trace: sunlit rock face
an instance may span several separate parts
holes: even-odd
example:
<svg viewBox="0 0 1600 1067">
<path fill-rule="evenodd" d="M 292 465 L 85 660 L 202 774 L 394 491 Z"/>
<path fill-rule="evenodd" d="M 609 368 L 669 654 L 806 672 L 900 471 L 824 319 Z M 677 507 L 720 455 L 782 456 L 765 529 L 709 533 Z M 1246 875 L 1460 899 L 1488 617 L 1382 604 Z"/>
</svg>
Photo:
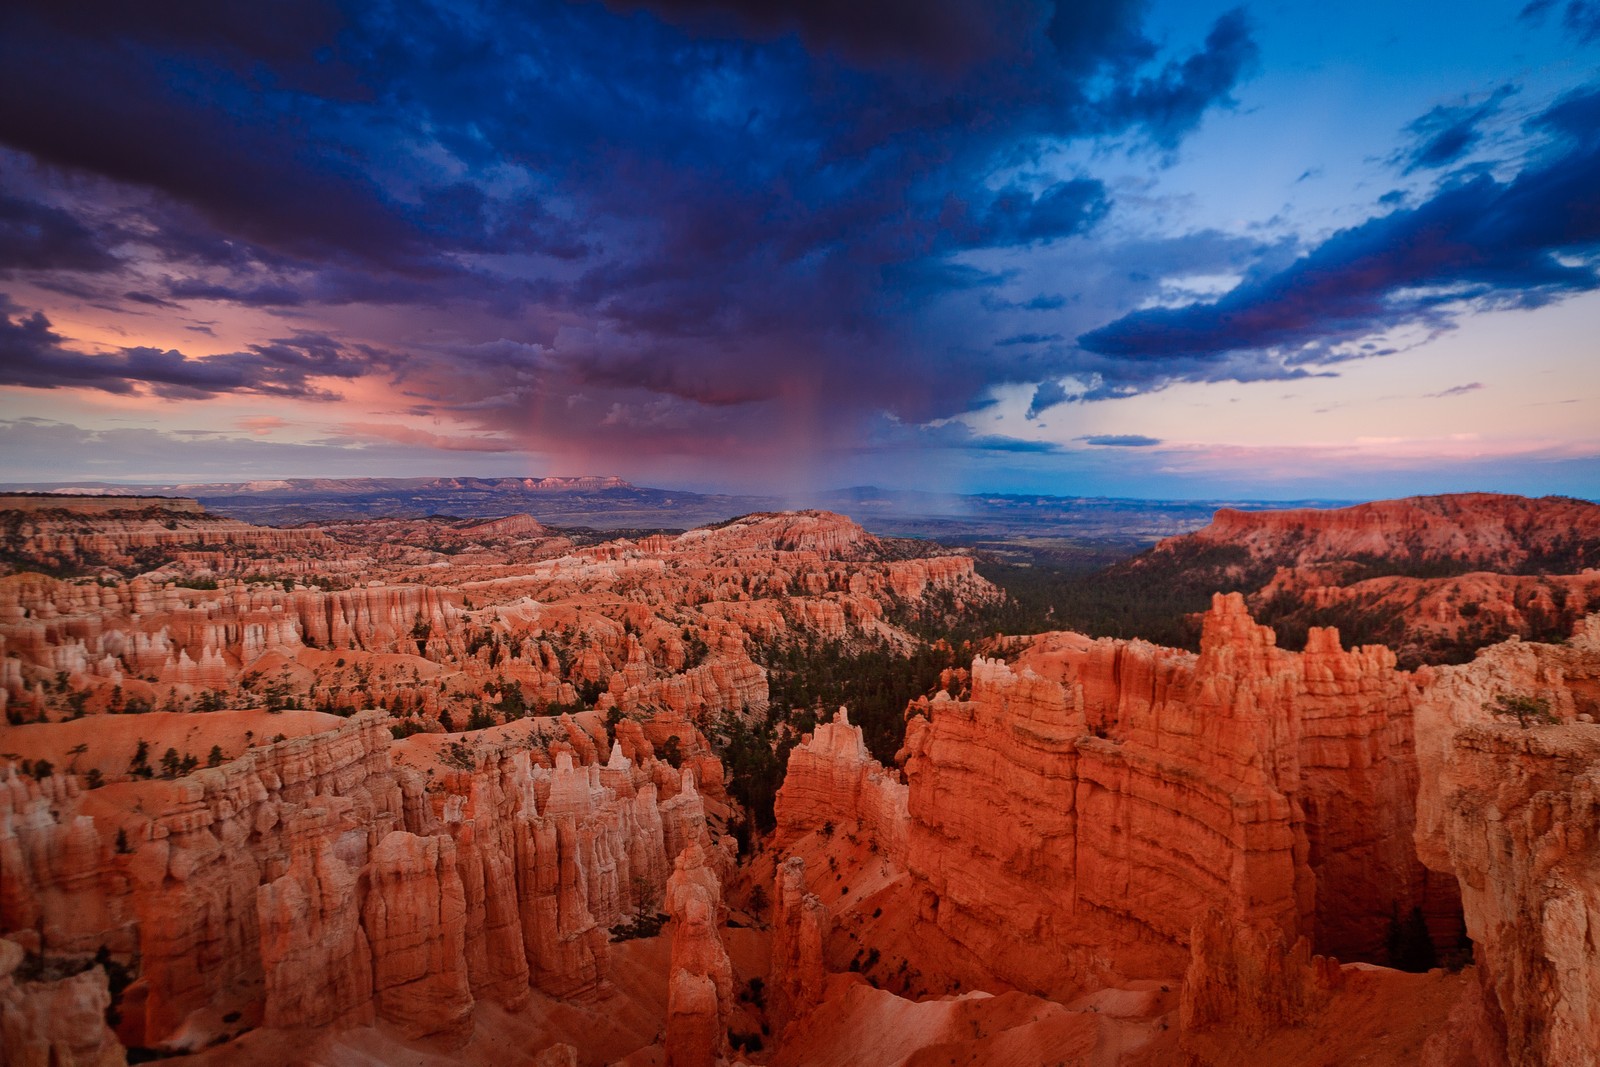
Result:
<svg viewBox="0 0 1600 1067">
<path fill-rule="evenodd" d="M 1483 1009 L 1465 1014 L 1472 1024 L 1502 1038 L 1512 1065 L 1583 1063 L 1600 1044 L 1600 814 L 1600 616 L 1590 616 L 1565 646 L 1512 642 L 1487 649 L 1471 664 L 1427 670 L 1417 713 L 1418 752 L 1423 774 L 1418 800 L 1417 844 L 1422 858 L 1432 868 L 1458 877 L 1481 982 Z M 1503 712 L 1505 698 L 1541 701 L 1525 723 Z"/>
<path fill-rule="evenodd" d="M 791 753 L 783 785 L 775 805 L 780 814 L 775 845 L 780 849 L 799 835 L 838 821 L 860 824 L 893 855 L 903 857 L 910 823 L 907 814 L 907 788 L 897 774 L 882 767 L 868 752 L 861 729 L 850 724 L 848 710 L 841 707 L 833 721 L 820 724 L 806 742 Z"/>
<path fill-rule="evenodd" d="M 256 1028 L 331 1031 L 375 1025 L 410 1039 L 468 1048 L 487 1003 L 517 1014 L 541 997 L 582 1004 L 614 995 L 612 929 L 660 906 L 681 853 L 718 885 L 734 873 L 726 777 L 705 732 L 721 719 L 767 711 L 767 676 L 755 657 L 764 642 L 805 638 L 912 645 L 902 623 L 925 603 L 978 604 L 997 595 L 966 558 L 879 540 L 841 516 L 818 512 L 750 516 L 712 529 L 581 547 L 527 515 L 485 522 L 386 520 L 280 531 L 219 519 L 190 502 L 85 503 L 8 511 L 15 558 L 39 559 L 62 577 L 20 572 L 0 578 L 0 702 L 17 748 L 0 772 L 0 932 L 16 935 L 31 960 L 83 963 L 102 951 L 132 982 L 112 990 L 124 1045 L 185 1050 Z M 732 1008 L 726 974 L 697 956 L 677 1000 L 679 1023 L 719 1037 L 684 1045 L 720 1054 Z M 717 910 L 680 916 L 686 947 L 722 921 Z M 711 981 L 715 1012 L 700 1012 L 700 982 Z"/>
<path fill-rule="evenodd" d="M 779 866 L 772 902 L 774 908 L 770 974 L 767 982 L 770 1018 L 774 1032 L 781 1035 L 787 1026 L 809 1014 L 821 1002 L 826 974 L 824 949 L 829 923 L 828 910 L 808 889 L 804 859 L 793 855 Z"/>
<path fill-rule="evenodd" d="M 1514 570 L 1531 560 L 1600 543 L 1600 505 L 1567 497 L 1530 498 L 1490 493 L 1468 493 L 1370 502 L 1340 509 L 1307 509 L 1246 512 L 1227 508 L 1217 511 L 1213 523 L 1199 531 L 1163 542 L 1160 548 L 1170 551 L 1185 541 L 1206 541 L 1242 547 L 1255 557 L 1295 566 L 1362 558 L 1457 562 L 1495 571 Z"/>
<path fill-rule="evenodd" d="M 1591 617 L 1565 646 L 1505 642 L 1468 665 L 1399 673 L 1385 648 L 1342 649 L 1332 632 L 1314 632 L 1304 653 L 1283 653 L 1234 596 L 1218 596 L 1205 619 L 1201 654 L 1057 633 L 1036 639 L 1011 663 L 976 661 L 970 701 L 939 696 L 913 705 L 902 785 L 868 757 L 843 714 L 795 750 L 778 809 L 778 840 L 815 858 L 820 841 L 861 834 L 906 874 L 908 899 L 920 902 L 907 958 L 970 987 L 1034 989 L 1064 1000 L 1085 991 L 1182 976 L 1181 1044 L 1192 1063 L 1228 1063 L 1243 1045 L 1257 1046 L 1388 995 L 1432 1020 L 1408 1047 L 1429 1065 L 1580 1064 L 1595 1046 L 1600 960 L 1589 932 L 1598 927 L 1594 788 L 1600 739 L 1600 617 Z M 1442 954 L 1470 935 L 1478 964 L 1448 987 L 1334 960 L 1385 959 L 1398 929 L 1418 925 Z M 784 959 L 798 958 L 795 903 L 804 866 L 784 867 L 778 886 Z M 1543 701 L 1525 727 L 1498 705 L 1508 695 Z M 904 814 L 876 799 L 901 788 Z"/>
<path fill-rule="evenodd" d="M 1454 882 L 1429 874 L 1416 857 L 1412 837 L 1416 769 L 1410 723 L 1415 687 L 1384 649 L 1342 650 L 1332 632 L 1318 632 L 1304 654 L 1282 652 L 1235 595 L 1215 598 L 1199 656 L 1137 642 L 1095 641 L 1065 633 L 1039 638 L 1012 664 L 981 659 L 973 665 L 970 701 L 940 697 L 915 705 L 906 743 L 905 787 L 872 762 L 843 715 L 795 751 L 779 807 L 779 843 L 841 817 L 858 823 L 907 865 L 922 891 L 924 916 L 967 953 L 970 978 L 988 974 L 1025 989 L 1087 989 L 1106 975 L 1137 977 L 1183 970 L 1191 928 L 1219 901 L 1240 921 L 1263 922 L 1344 958 L 1381 958 L 1391 918 L 1421 907 L 1449 918 Z"/>
<path fill-rule="evenodd" d="M 1311 629 L 1302 652 L 1284 651 L 1237 594 L 1217 596 L 1202 617 L 1199 653 L 1059 632 L 1008 643 L 1010 659 L 980 658 L 936 696 L 913 701 L 896 767 L 874 761 L 845 708 L 791 752 L 773 836 L 736 861 L 725 771 L 709 740 L 718 722 L 767 710 L 759 643 L 798 637 L 910 645 L 904 625 L 921 604 L 975 604 L 994 594 L 965 557 L 917 556 L 826 513 L 754 516 L 712 529 L 579 548 L 529 518 L 449 527 L 407 520 L 403 545 L 375 525 L 325 529 L 305 543 L 363 569 L 361 582 L 252 581 L 193 554 L 137 579 L 0 578 L 0 683 L 10 718 L 0 793 L 0 964 L 0 1032 L 32 1062 L 120 1062 L 123 1046 L 186 1050 L 257 1031 L 329 1042 L 351 1033 L 475 1061 L 512 1026 L 563 1018 L 529 1040 L 553 1062 L 591 1062 L 597 1054 L 570 1041 L 615 1015 L 632 1028 L 605 1055 L 684 1065 L 732 1062 L 763 1025 L 769 1063 L 1032 1062 L 1052 1055 L 1096 1062 L 1233 1064 L 1248 1048 L 1289 1063 L 1294 1042 L 1332 1042 L 1351 1063 L 1389 1046 L 1430 1067 L 1576 1063 L 1597 1041 L 1594 785 L 1600 692 L 1600 621 L 1562 647 L 1510 642 L 1463 666 L 1401 671 L 1386 647 L 1344 648 L 1334 630 Z M 1420 925 L 1423 943 L 1448 954 L 1470 933 L 1478 965 L 1460 974 L 1406 975 L 1349 961 L 1382 961 Z M 1502 696 L 1542 700 L 1552 723 L 1495 714 Z M 273 686 L 314 708 L 230 706 Z M 667 932 L 629 941 L 628 924 L 660 910 Z M 1353 551 L 1339 530 L 1307 533 Z M 389 709 L 349 714 L 353 699 Z"/>
</svg>

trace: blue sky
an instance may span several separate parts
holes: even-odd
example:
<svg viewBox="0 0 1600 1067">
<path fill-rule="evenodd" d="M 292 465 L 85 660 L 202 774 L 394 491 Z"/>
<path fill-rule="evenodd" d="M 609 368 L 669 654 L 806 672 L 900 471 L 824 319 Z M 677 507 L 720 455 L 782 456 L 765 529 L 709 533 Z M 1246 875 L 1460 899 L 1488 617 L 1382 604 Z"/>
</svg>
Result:
<svg viewBox="0 0 1600 1067">
<path fill-rule="evenodd" d="M 792 493 L 846 485 L 1167 497 L 1358 497 L 1473 489 L 1600 496 L 1600 296 L 1600 0 L 1491 4 L 910 3 L 618 0 L 614 3 L 347 5 L 298 0 L 255 12 L 188 2 L 140 12 L 109 1 L 66 15 L 27 1 L 0 13 L 0 479 L 222 480 L 327 474 L 618 474 L 643 483 Z"/>
</svg>

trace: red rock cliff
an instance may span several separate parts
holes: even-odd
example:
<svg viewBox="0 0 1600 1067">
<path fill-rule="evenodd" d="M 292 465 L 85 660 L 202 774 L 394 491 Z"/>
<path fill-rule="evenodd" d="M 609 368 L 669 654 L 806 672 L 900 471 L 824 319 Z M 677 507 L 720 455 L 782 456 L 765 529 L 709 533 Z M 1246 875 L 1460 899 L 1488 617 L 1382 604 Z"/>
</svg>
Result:
<svg viewBox="0 0 1600 1067">
<path fill-rule="evenodd" d="M 1424 871 L 1411 844 L 1416 773 L 1410 727 L 1412 684 L 1383 649 L 1341 650 L 1332 633 L 1317 633 L 1303 655 L 1278 650 L 1270 631 L 1251 622 L 1239 596 L 1218 596 L 1208 617 L 1200 656 L 1135 642 L 1095 641 L 1065 633 L 1038 638 L 1012 665 L 979 659 L 972 669 L 972 700 L 957 702 L 943 695 L 914 706 L 906 743 L 906 829 L 873 832 L 910 869 L 924 916 L 963 951 L 957 978 L 1054 991 L 1090 988 L 1118 979 L 1178 974 L 1188 962 L 1190 930 L 1216 905 L 1238 921 L 1278 929 L 1288 944 L 1305 935 L 1321 951 L 1371 958 L 1381 953 L 1392 915 L 1426 904 L 1447 912 L 1453 885 Z M 795 751 L 779 808 L 779 841 L 806 832 L 828 817 L 856 818 L 869 828 L 894 784 L 850 742 L 843 722 L 827 727 Z"/>
<path fill-rule="evenodd" d="M 1600 781 L 1600 628 L 1600 616 L 1591 616 L 1569 645 L 1557 646 L 1512 642 L 1486 650 L 1471 664 L 1428 670 L 1416 720 L 1422 779 L 1416 836 L 1420 855 L 1431 868 L 1459 878 L 1467 931 L 1474 945 L 1485 1010 L 1465 1014 L 1481 1028 L 1493 1028 L 1514 1067 L 1588 1063 L 1600 1045 Z M 1541 700 L 1552 721 L 1535 714 L 1526 726 L 1493 710 L 1501 697 Z"/>
<path fill-rule="evenodd" d="M 1600 544 L 1600 505 L 1567 497 L 1527 498 L 1513 495 L 1469 493 L 1370 502 L 1345 508 L 1247 512 L 1224 508 L 1217 512 L 1212 524 L 1192 534 L 1162 542 L 1157 551 L 1168 550 L 1183 542 L 1207 542 L 1246 547 L 1254 557 L 1294 566 L 1364 557 L 1454 561 L 1480 564 L 1485 570 L 1514 570 L 1532 557 L 1575 546 Z"/>
</svg>

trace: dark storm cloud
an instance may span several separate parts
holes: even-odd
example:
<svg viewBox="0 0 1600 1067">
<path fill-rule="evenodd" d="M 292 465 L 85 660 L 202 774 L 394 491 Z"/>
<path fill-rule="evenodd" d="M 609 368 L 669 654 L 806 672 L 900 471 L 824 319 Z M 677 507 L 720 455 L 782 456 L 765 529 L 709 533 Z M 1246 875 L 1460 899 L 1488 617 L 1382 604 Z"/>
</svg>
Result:
<svg viewBox="0 0 1600 1067">
<path fill-rule="evenodd" d="M 123 294 L 124 299 L 132 302 L 165 309 L 177 308 L 181 306 L 173 302 L 147 293 L 136 291 L 129 291 Z"/>
<path fill-rule="evenodd" d="M 1161 439 L 1135 434 L 1113 434 L 1109 435 L 1089 435 L 1078 439 L 1089 445 L 1104 447 L 1129 447 L 1138 448 L 1158 446 L 1163 443 Z"/>
<path fill-rule="evenodd" d="M 177 351 L 140 346 L 123 348 L 110 354 L 92 354 L 71 349 L 42 313 L 24 311 L 0 294 L 0 385 L 47 389 L 68 387 L 89 388 L 116 394 L 144 393 L 170 399 L 202 398 L 223 393 L 244 393 L 305 399 L 331 399 L 334 395 L 310 381 L 317 377 L 353 378 L 370 371 L 382 358 L 378 352 L 355 350 L 320 335 L 306 334 L 250 347 L 248 351 L 194 358 Z"/>
<path fill-rule="evenodd" d="M 1080 336 L 1078 344 L 1088 354 L 1146 369 L 1126 373 L 1152 381 L 1166 380 L 1175 365 L 1203 378 L 1237 377 L 1240 371 L 1271 377 L 1300 366 L 1391 351 L 1370 338 L 1406 324 L 1445 329 L 1459 307 L 1534 308 L 1566 295 L 1600 288 L 1593 256 L 1600 248 L 1600 130 L 1574 128 L 1573 120 L 1593 104 L 1591 94 L 1569 94 L 1534 123 L 1574 134 L 1506 182 L 1484 174 L 1451 180 L 1423 202 L 1340 231 L 1284 269 L 1252 276 L 1215 302 L 1139 310 Z"/>
<path fill-rule="evenodd" d="M 921 310 L 965 289 L 995 289 L 1005 278 L 957 259 L 976 250 L 1044 248 L 1090 235 L 1114 207 L 1100 180 L 1040 163 L 1061 142 L 1118 134 L 1168 150 L 1229 96 L 1254 63 L 1255 47 L 1241 13 L 1223 14 L 1202 41 L 1159 46 L 1145 35 L 1141 0 L 1041 0 L 759 4 L 720 0 L 512 4 L 467 0 L 382 7 L 309 2 L 247 7 L 186 2 L 144 10 L 101 0 L 84 9 L 24 0 L 0 9 L 0 98 L 30 103 L 0 110 L 0 142 L 49 174 L 65 174 L 84 203 L 117 203 L 144 270 L 94 297 L 141 310 L 198 300 L 297 315 L 360 305 L 462 309 L 451 327 L 470 344 L 505 339 L 555 346 L 536 366 L 480 359 L 459 376 L 449 347 L 417 349 L 398 379 L 438 413 L 472 412 L 488 430 L 633 447 L 629 429 L 706 416 L 707 431 L 735 439 L 765 432 L 777 409 L 805 411 L 826 393 L 844 423 L 881 409 L 914 421 L 968 410 L 996 382 L 1039 380 L 1061 363 L 1060 347 L 1000 346 L 923 323 Z M 108 384 L 126 380 L 93 357 L 58 353 L 52 365 Z M 1055 311 L 1066 299 L 1047 293 L 1016 302 L 1016 310 Z M 199 371 L 179 357 L 145 364 L 175 377 Z M 200 388 L 230 389 L 219 357 Z M 234 380 L 241 391 L 263 387 L 244 359 Z M 82 241 L 66 263 L 95 268 Z M 65 228 L 49 247 L 72 248 Z"/>
<path fill-rule="evenodd" d="M 1579 88 L 1562 95 L 1550 106 L 1529 121 L 1530 127 L 1580 144 L 1593 141 L 1600 133 L 1600 85 Z"/>
<path fill-rule="evenodd" d="M 451 258 L 454 254 L 543 249 L 570 256 L 580 247 L 566 227 L 553 223 L 549 242 L 540 235 L 545 213 L 534 196 L 495 206 L 472 182 L 395 179 L 385 170 L 384 137 L 404 138 L 428 111 L 384 98 L 377 85 L 391 80 L 383 65 L 406 57 L 376 52 L 392 44 L 375 34 L 364 38 L 337 13 L 314 3 L 200 15 L 203 5 L 186 3 L 135 16 L 123 5 L 106 3 L 99 13 L 58 17 L 59 5 L 18 5 L 0 17 L 0 97 L 30 104 L 0 109 L 0 141 L 46 164 L 99 175 L 118 183 L 152 189 L 195 214 L 210 233 L 184 233 L 161 216 L 152 242 L 209 243 L 238 257 L 240 242 L 308 265 L 342 264 L 470 290 L 476 279 Z M 397 70 L 394 87 L 407 96 Z"/>
<path fill-rule="evenodd" d="M 1073 399 L 1073 395 L 1059 381 L 1051 380 L 1039 384 L 1034 391 L 1026 416 L 1029 420 L 1036 419 L 1044 411 Z"/>
<path fill-rule="evenodd" d="M 1136 126 L 1144 128 L 1155 143 L 1166 148 L 1174 148 L 1185 134 L 1195 128 L 1204 112 L 1219 101 L 1227 101 L 1234 85 L 1259 60 L 1259 50 L 1251 35 L 1244 9 L 1236 9 L 1220 17 L 1206 39 L 1204 49 L 1181 61 L 1171 61 L 1157 74 L 1120 86 L 1095 107 L 1108 130 Z"/>
<path fill-rule="evenodd" d="M 1476 147 L 1481 139 L 1481 124 L 1498 111 L 1504 100 L 1518 90 L 1509 84 L 1499 88 L 1480 104 L 1456 106 L 1439 105 L 1407 126 L 1407 132 L 1415 138 L 1415 143 L 1399 157 L 1407 174 L 1422 169 L 1435 169 L 1455 163 Z"/>
<path fill-rule="evenodd" d="M 178 300 L 199 300 L 222 301 L 249 307 L 293 307 L 305 303 L 305 297 L 300 289 L 286 284 L 269 283 L 244 286 L 206 282 L 195 279 L 177 279 L 168 284 L 168 296 Z"/>
<path fill-rule="evenodd" d="M 105 271 L 119 265 L 102 238 L 72 214 L 57 207 L 0 194 L 0 272 L 18 271 Z"/>
<path fill-rule="evenodd" d="M 799 36 L 812 50 L 836 52 L 855 63 L 910 59 L 957 67 L 990 58 L 1006 45 L 1005 32 L 1019 25 L 1036 29 L 1047 5 L 1021 0 L 1010 0 L 986 6 L 958 0 L 796 0 L 611 0 L 609 6 L 624 11 L 649 8 L 670 23 L 696 30 L 771 38 L 791 33 Z M 1101 10 L 1106 24 L 1121 25 L 1132 20 L 1138 6 L 1129 2 L 1083 5 Z"/>
</svg>

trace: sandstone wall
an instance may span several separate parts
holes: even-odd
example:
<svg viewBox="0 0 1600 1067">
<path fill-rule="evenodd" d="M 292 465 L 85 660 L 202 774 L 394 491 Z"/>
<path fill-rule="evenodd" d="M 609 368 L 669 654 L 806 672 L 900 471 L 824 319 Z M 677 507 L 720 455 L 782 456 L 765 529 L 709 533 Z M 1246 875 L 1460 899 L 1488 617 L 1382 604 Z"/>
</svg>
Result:
<svg viewBox="0 0 1600 1067">
<path fill-rule="evenodd" d="M 26 956 L 21 944 L 0 938 L 0 1067 L 125 1067 L 125 1051 L 106 1024 L 106 1011 L 111 1001 L 105 972 L 98 967 L 56 980 L 31 981 L 17 978 L 17 971 Z"/>
<path fill-rule="evenodd" d="M 1600 748 L 1600 727 L 1593 724 L 1600 700 L 1600 616 L 1592 616 L 1565 647 L 1512 642 L 1483 651 L 1472 664 L 1429 670 L 1417 714 L 1421 783 L 1416 844 L 1427 865 L 1460 880 L 1467 931 L 1474 943 L 1484 1007 L 1465 1015 L 1502 1038 L 1510 1062 L 1518 1067 L 1586 1063 L 1600 1046 Z M 1499 696 L 1542 698 L 1558 722 L 1523 726 L 1490 710 Z"/>
<path fill-rule="evenodd" d="M 1563 547 L 1600 542 L 1600 506 L 1574 498 L 1550 497 L 1535 499 L 1492 493 L 1467 493 L 1371 502 L 1339 509 L 1300 509 L 1254 512 L 1223 508 L 1216 513 L 1213 523 L 1198 532 L 1161 542 L 1159 552 L 1189 540 L 1243 546 L 1255 556 L 1299 565 L 1360 558 L 1391 559 L 1408 555 L 1417 560 L 1455 560 L 1483 564 L 1487 570 L 1513 569 L 1534 555 Z"/>
<path fill-rule="evenodd" d="M 957 702 L 942 694 L 914 706 L 906 740 L 905 787 L 867 758 L 857 731 L 841 717 L 794 751 L 778 811 L 780 844 L 836 818 L 858 821 L 913 876 L 923 916 L 965 953 L 964 977 L 1056 993 L 1184 970 L 1192 928 L 1219 905 L 1237 923 L 1278 930 L 1289 945 L 1303 935 L 1321 952 L 1380 959 L 1391 920 L 1425 904 L 1448 914 L 1454 886 L 1424 870 L 1411 843 L 1417 775 L 1410 724 L 1414 686 L 1383 649 L 1342 650 L 1332 632 L 1316 632 L 1304 654 L 1284 653 L 1235 596 L 1218 596 L 1206 618 L 1200 655 L 1062 633 L 1038 638 L 1012 665 L 979 659 L 972 668 L 971 700 Z"/>
</svg>

